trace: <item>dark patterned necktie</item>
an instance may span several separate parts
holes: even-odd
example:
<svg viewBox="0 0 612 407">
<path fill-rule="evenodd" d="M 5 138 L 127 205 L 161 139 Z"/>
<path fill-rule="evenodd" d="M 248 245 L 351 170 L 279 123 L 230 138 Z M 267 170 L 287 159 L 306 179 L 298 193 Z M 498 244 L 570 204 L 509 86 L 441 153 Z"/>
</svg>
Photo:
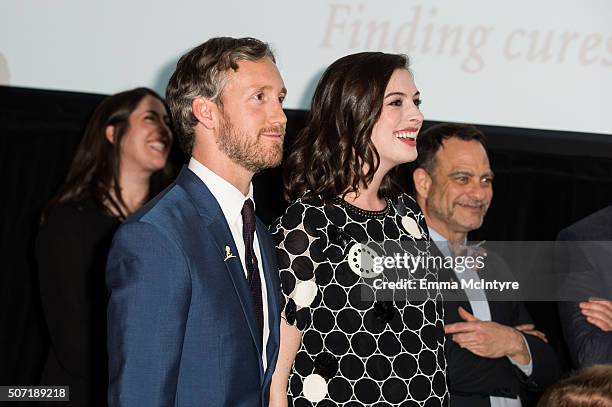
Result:
<svg viewBox="0 0 612 407">
<path fill-rule="evenodd" d="M 241 212 L 243 221 L 243 235 L 245 247 L 245 263 L 247 271 L 247 280 L 255 308 L 255 312 L 257 323 L 259 330 L 259 335 L 260 345 L 263 341 L 263 309 L 261 283 L 256 256 L 253 245 L 256 226 L 256 221 L 254 209 L 254 205 L 251 199 L 247 199 L 244 204 Z"/>
</svg>

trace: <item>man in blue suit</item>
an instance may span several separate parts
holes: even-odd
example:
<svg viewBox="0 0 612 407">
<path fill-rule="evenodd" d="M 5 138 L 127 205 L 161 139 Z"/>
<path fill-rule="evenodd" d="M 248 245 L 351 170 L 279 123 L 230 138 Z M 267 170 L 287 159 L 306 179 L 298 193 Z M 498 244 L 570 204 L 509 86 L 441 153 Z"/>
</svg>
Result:
<svg viewBox="0 0 612 407">
<path fill-rule="evenodd" d="M 272 53 L 266 43 L 250 38 L 214 38 L 188 52 L 180 59 L 167 87 L 166 96 L 182 148 L 192 156 L 189 164 L 166 190 L 126 221 L 115 235 L 107 266 L 107 283 L 110 293 L 108 312 L 109 390 L 108 400 L 110 406 L 267 406 L 269 383 L 277 360 L 279 340 L 279 285 L 274 246 L 266 228 L 254 215 L 252 176 L 262 169 L 278 166 L 281 161 L 286 119 L 282 106 L 286 91 Z M 155 141 L 145 141 L 146 147 L 156 151 Z"/>
</svg>

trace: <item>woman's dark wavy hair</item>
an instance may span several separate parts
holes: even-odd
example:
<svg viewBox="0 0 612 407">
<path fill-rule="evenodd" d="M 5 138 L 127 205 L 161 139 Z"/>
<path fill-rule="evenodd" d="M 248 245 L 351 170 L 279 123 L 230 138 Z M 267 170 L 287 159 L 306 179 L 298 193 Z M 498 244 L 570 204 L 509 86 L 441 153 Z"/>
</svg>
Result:
<svg viewBox="0 0 612 407">
<path fill-rule="evenodd" d="M 42 220 L 43 222 L 51 209 L 59 204 L 87 199 L 92 199 L 103 208 L 106 209 L 104 202 L 110 199 L 109 194 L 112 189 L 121 217 L 128 216 L 122 210 L 125 206 L 119 182 L 120 147 L 124 136 L 129 128 L 129 117 L 143 99 L 147 96 L 151 96 L 164 103 L 163 99 L 151 89 L 140 87 L 106 97 L 96 108 L 89 121 L 77 149 L 65 181 L 58 194 L 53 197 L 43 212 Z M 154 196 L 170 183 L 173 172 L 171 166 L 168 162 L 163 169 L 153 174 L 150 179 L 149 198 Z M 114 126 L 114 143 L 109 142 L 105 135 L 107 126 Z"/>
<path fill-rule="evenodd" d="M 326 203 L 338 196 L 343 196 L 349 192 L 357 192 L 361 183 L 366 185 L 370 183 L 379 165 L 379 155 L 371 140 L 372 130 L 382 111 L 385 90 L 393 72 L 398 69 L 408 69 L 409 63 L 408 56 L 378 52 L 362 52 L 340 58 L 328 67 L 318 83 L 304 129 L 298 134 L 284 167 L 284 188 L 285 196 L 290 202 L 302 196 L 311 197 L 319 195 Z M 398 179 L 399 173 L 397 166 L 385 176 L 378 192 L 379 196 L 392 198 L 403 192 Z M 362 172 L 363 164 L 367 164 L 368 172 Z"/>
</svg>

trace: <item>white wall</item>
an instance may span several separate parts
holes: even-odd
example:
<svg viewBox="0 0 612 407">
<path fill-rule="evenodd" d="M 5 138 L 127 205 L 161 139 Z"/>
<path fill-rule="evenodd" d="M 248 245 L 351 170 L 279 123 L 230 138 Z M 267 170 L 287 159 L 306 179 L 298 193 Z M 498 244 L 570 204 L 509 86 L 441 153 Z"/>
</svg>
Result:
<svg viewBox="0 0 612 407">
<path fill-rule="evenodd" d="M 365 49 L 406 53 L 411 57 L 413 70 L 424 101 L 423 111 L 427 119 L 522 127 L 612 134 L 612 0 L 517 0 L 504 2 L 487 0 L 308 0 L 213 1 L 159 0 L 3 0 L 0 4 L 0 84 L 40 88 L 109 93 L 141 85 L 153 87 L 161 93 L 179 55 L 213 36 L 255 36 L 272 44 L 289 93 L 286 103 L 287 108 L 307 108 L 313 88 L 322 70 L 338 57 Z"/>
</svg>

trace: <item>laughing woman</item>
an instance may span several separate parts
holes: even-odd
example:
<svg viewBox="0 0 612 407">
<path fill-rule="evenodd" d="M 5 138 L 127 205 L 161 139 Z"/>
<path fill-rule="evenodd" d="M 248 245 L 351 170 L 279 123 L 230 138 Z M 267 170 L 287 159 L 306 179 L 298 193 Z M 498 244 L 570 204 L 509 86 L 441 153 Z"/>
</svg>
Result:
<svg viewBox="0 0 612 407">
<path fill-rule="evenodd" d="M 36 250 L 43 310 L 50 337 L 50 348 L 41 381 L 45 385 L 61 385 L 70 387 L 70 406 L 105 406 L 108 376 L 106 349 L 106 305 L 105 264 L 113 234 L 122 221 L 163 188 L 170 179 L 170 169 L 167 163 L 172 140 L 167 111 L 162 99 L 154 92 L 145 88 L 138 88 L 107 97 L 96 109 L 86 128 L 64 184 L 58 195 L 52 199 L 45 211 L 36 244 Z"/>
<path fill-rule="evenodd" d="M 415 201 L 398 187 L 398 165 L 417 159 L 417 135 L 423 123 L 419 96 L 405 56 L 375 52 L 365 52 L 343 57 L 335 62 L 326 70 L 317 86 L 305 128 L 298 136 L 285 168 L 285 191 L 292 204 L 272 228 L 277 246 L 282 287 L 286 303 L 281 324 L 281 349 L 271 388 L 271 405 L 284 406 L 289 401 L 296 406 L 351 406 L 372 405 L 441 406 L 447 404 L 442 313 L 439 293 L 435 292 L 419 301 L 406 301 L 406 296 L 386 297 L 371 288 L 369 277 L 357 259 L 366 248 L 362 244 L 378 242 L 383 247 L 417 247 L 427 251 L 429 240 L 423 216 Z M 425 270 L 426 277 L 432 278 L 432 272 Z"/>
</svg>

